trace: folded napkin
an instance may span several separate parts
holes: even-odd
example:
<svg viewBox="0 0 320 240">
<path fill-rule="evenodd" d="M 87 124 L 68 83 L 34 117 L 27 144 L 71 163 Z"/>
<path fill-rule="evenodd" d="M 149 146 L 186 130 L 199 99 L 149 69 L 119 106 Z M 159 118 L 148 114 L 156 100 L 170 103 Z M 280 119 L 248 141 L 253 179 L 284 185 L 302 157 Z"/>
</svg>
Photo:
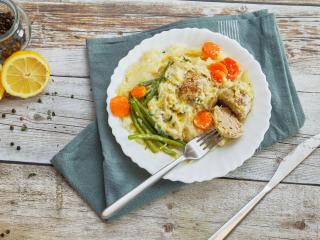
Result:
<svg viewBox="0 0 320 240">
<path fill-rule="evenodd" d="M 52 164 L 66 179 L 73 188 L 77 191 L 96 213 L 100 214 L 106 206 L 108 206 L 144 180 L 150 175 L 124 155 L 120 147 L 116 142 L 107 123 L 106 102 L 106 90 L 109 84 L 111 76 L 120 59 L 127 55 L 129 50 L 146 38 L 151 37 L 155 34 L 168 29 L 189 27 L 206 28 L 214 32 L 220 32 L 236 40 L 258 60 L 267 78 L 272 96 L 272 114 L 269 128 L 261 145 L 262 148 L 295 134 L 304 122 L 304 114 L 295 89 L 289 70 L 284 48 L 277 28 L 274 15 L 264 10 L 236 16 L 218 16 L 194 18 L 164 26 L 160 28 L 133 35 L 115 38 L 87 40 L 90 74 L 97 117 L 96 121 L 88 126 L 52 159 Z M 128 212 L 179 187 L 182 183 L 162 180 L 143 193 L 135 200 L 126 206 L 117 216 Z"/>
</svg>

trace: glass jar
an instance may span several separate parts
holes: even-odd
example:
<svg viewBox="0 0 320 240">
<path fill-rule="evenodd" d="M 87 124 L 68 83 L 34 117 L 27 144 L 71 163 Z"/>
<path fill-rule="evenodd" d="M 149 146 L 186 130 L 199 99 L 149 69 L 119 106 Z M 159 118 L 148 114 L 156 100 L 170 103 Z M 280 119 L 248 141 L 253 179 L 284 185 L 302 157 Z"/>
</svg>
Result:
<svg viewBox="0 0 320 240">
<path fill-rule="evenodd" d="M 31 38 L 31 27 L 28 16 L 26 14 L 23 9 L 16 5 L 13 1 L 9 0 L 0 0 L 0 14 L 9 15 L 11 19 L 10 20 L 12 25 L 5 33 L 0 34 L 0 63 L 2 62 L 13 53 L 20 50 L 25 48 L 28 44 Z"/>
</svg>

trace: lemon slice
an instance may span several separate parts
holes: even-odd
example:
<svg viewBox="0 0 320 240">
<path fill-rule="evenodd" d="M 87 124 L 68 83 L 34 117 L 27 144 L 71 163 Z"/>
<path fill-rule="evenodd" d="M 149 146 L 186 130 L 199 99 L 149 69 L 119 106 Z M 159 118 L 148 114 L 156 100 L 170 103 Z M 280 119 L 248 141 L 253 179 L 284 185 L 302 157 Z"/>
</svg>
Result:
<svg viewBox="0 0 320 240">
<path fill-rule="evenodd" d="M 36 95 L 40 93 L 45 87 L 47 85 L 50 78 L 50 71 L 48 62 L 39 54 L 35 52 L 31 51 L 20 51 L 15 53 L 5 60 L 2 71 L 1 75 L 2 79 L 2 84 L 6 92 L 13 96 L 24 98 L 28 98 Z"/>
<path fill-rule="evenodd" d="M 1 76 L 2 66 L 0 63 L 0 100 L 3 98 L 5 90 L 4 89 L 1 83 Z"/>
</svg>

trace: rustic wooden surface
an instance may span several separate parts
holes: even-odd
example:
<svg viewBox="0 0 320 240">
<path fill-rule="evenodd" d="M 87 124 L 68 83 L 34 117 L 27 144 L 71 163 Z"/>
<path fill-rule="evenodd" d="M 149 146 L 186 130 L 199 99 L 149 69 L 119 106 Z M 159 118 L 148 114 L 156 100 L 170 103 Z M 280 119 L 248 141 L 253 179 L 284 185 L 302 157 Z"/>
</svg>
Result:
<svg viewBox="0 0 320 240">
<path fill-rule="evenodd" d="M 320 1 L 268 0 L 232 0 L 227 3 L 218 2 L 165 1 L 133 1 L 43 0 L 18 1 L 27 11 L 33 23 L 33 39 L 30 47 L 40 52 L 49 60 L 52 70 L 52 81 L 41 96 L 25 100 L 8 98 L 0 102 L 0 114 L 6 113 L 6 118 L 0 118 L 0 159 L 4 161 L 0 166 L 0 238 L 9 239 L 194 239 L 206 239 L 258 192 L 272 175 L 281 159 L 303 140 L 319 132 L 320 103 Z M 218 14 L 236 14 L 266 8 L 275 13 L 287 52 L 290 65 L 298 93 L 304 107 L 307 119 L 304 126 L 298 134 L 256 154 L 241 167 L 224 178 L 204 183 L 189 185 L 109 224 L 102 223 L 99 219 L 55 171 L 51 166 L 28 164 L 34 162 L 47 164 L 52 156 L 56 153 L 94 119 L 94 115 L 85 48 L 85 39 L 92 37 L 108 37 L 125 35 L 156 27 L 189 17 Z M 320 149 L 317 149 L 310 157 L 270 194 L 259 205 L 227 239 L 320 239 Z M 22 124 L 28 125 L 28 131 L 20 131 Z M 48 119 L 48 111 L 56 113 Z M 15 150 L 17 145 L 21 146 L 21 151 Z M 16 109 L 16 114 L 11 113 L 12 108 Z M 14 126 L 14 131 L 9 130 L 10 125 Z M 15 146 L 11 147 L 9 142 L 15 142 Z"/>
</svg>

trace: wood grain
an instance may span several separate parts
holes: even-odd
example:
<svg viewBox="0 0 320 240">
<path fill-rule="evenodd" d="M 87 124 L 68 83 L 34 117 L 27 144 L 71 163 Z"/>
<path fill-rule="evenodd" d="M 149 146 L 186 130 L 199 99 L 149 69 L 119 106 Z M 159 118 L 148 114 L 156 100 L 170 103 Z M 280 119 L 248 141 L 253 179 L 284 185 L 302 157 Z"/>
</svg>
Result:
<svg viewBox="0 0 320 240">
<path fill-rule="evenodd" d="M 182 5 L 180 1 L 164 2 L 129 2 L 126 4 L 116 1 L 111 1 L 103 4 L 99 3 L 95 4 L 84 3 L 75 5 L 75 3 L 30 3 L 22 2 L 23 7 L 30 13 L 33 31 L 32 47 L 65 47 L 84 46 L 86 38 L 95 37 L 108 37 L 119 36 L 134 33 L 153 28 L 176 21 L 192 17 L 217 14 L 238 14 L 244 12 L 260 10 L 262 5 L 254 4 L 234 4 L 222 3 L 186 2 Z M 309 45 L 302 47 L 289 49 L 292 53 L 296 48 L 305 53 L 310 49 L 317 50 L 317 43 L 311 39 L 318 39 L 320 34 L 318 21 L 320 14 L 319 8 L 315 7 L 294 7 L 278 5 L 266 5 L 265 7 L 276 14 L 279 20 L 280 29 L 285 41 L 289 41 L 302 44 L 307 41 Z"/>
<path fill-rule="evenodd" d="M 316 6 L 320 5 L 320 1 L 318 0 L 311 1 L 307 0 L 267 0 L 269 1 L 263 0 L 230 0 L 226 1 L 222 0 L 195 0 L 192 2 L 210 2 L 219 3 L 223 2 L 234 3 L 242 3 L 247 4 L 252 3 L 264 5 L 269 5 L 267 4 L 276 5 L 305 6 Z M 77 3 L 81 2 L 82 3 L 105 3 L 109 1 L 107 0 L 28 0 L 28 2 L 56 2 L 71 3 L 69 2 Z M 134 0 L 126 0 L 126 2 L 133 2 L 137 3 L 137 2 L 141 4 L 151 2 L 148 0 L 142 0 L 138 1 Z M 161 0 L 162 3 L 169 3 L 172 1 L 170 0 Z M 26 0 L 24 0 L 17 0 L 14 2 L 22 2 Z M 119 2 L 124 1 L 120 0 L 116 0 Z M 179 0 L 182 2 L 185 0 Z"/>
<path fill-rule="evenodd" d="M 49 167 L 0 164 L 0 233 L 10 229 L 9 239 L 102 239 L 132 239 L 154 239 L 206 239 L 258 192 L 263 187 L 264 183 L 258 182 L 221 179 L 203 183 L 189 185 L 152 203 L 146 205 L 142 208 L 129 214 L 118 220 L 107 224 L 102 222 L 86 205 L 55 171 Z M 319 197 L 320 191 L 319 187 L 287 184 L 281 184 L 258 205 L 255 209 L 232 234 L 229 239 L 300 239 L 319 239 L 320 206 Z"/>
</svg>

